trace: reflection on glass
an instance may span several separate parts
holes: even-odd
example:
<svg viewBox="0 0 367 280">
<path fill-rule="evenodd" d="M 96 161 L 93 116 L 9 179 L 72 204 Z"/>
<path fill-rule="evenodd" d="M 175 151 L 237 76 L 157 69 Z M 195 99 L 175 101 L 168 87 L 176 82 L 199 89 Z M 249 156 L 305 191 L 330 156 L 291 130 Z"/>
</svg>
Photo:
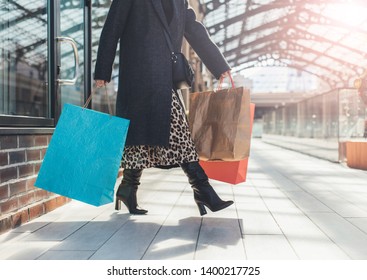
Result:
<svg viewBox="0 0 367 280">
<path fill-rule="evenodd" d="M 72 47 L 68 44 L 63 43 L 59 45 L 60 47 L 60 78 L 69 80 L 75 78 L 75 67 L 79 68 L 77 80 L 74 85 L 63 85 L 60 87 L 61 97 L 61 106 L 66 103 L 69 103 L 77 105 L 83 105 L 84 101 L 84 26 L 84 1 L 60 0 L 60 32 L 62 37 L 67 37 L 73 39 L 76 44 L 79 56 L 79 65 L 75 65 L 74 58 L 74 53 Z"/>
<path fill-rule="evenodd" d="M 0 114 L 7 115 L 16 115 L 38 117 L 49 117 L 49 99 L 47 93 L 47 20 L 47 0 L 38 0 L 28 1 L 24 0 L 18 1 L 2 0 L 0 3 L 0 104 Z"/>
</svg>

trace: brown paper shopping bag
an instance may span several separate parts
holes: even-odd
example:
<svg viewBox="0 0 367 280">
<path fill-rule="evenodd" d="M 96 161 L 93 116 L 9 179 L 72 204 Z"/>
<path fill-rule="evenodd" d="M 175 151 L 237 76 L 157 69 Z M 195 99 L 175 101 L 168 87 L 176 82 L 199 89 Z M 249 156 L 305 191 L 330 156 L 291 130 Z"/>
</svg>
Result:
<svg viewBox="0 0 367 280">
<path fill-rule="evenodd" d="M 190 100 L 189 121 L 191 133 L 201 161 L 215 160 L 232 161 L 242 160 L 249 156 L 251 134 L 250 101 L 250 95 L 249 90 L 242 87 L 235 88 L 231 75 L 232 88 L 215 90 L 215 91 L 198 92 L 190 94 Z"/>
<path fill-rule="evenodd" d="M 247 175 L 248 166 L 249 158 L 246 158 L 241 160 L 235 161 L 201 161 L 200 159 L 200 164 L 209 178 L 223 182 L 229 183 L 235 185 L 246 181 Z M 255 104 L 251 103 L 251 131 L 252 129 L 252 125 L 254 117 L 255 108 Z"/>
</svg>

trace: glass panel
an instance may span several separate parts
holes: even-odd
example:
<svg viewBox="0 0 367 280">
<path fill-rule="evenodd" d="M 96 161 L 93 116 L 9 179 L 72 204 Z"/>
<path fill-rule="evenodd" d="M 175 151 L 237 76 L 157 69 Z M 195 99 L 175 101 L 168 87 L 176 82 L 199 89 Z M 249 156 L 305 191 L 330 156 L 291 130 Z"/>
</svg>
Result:
<svg viewBox="0 0 367 280">
<path fill-rule="evenodd" d="M 16 1 L 3 1 L 0 2 L 0 16 L 1 20 L 0 25 L 0 114 L 7 115 L 29 116 L 36 117 L 50 117 L 49 112 L 49 97 L 47 91 L 47 0 L 38 0 L 30 1 L 26 0 Z"/>
<path fill-rule="evenodd" d="M 264 116 L 264 133 L 263 137 L 265 141 L 289 148 L 333 161 L 339 161 L 339 142 L 345 141 L 345 138 L 357 137 L 361 137 L 364 131 L 363 122 L 365 118 L 365 109 L 361 107 L 361 103 L 357 98 L 356 90 L 342 89 L 344 90 L 336 90 L 315 96 L 296 103 L 288 105 L 282 108 L 278 108 L 271 112 L 267 112 Z"/>
<path fill-rule="evenodd" d="M 340 90 L 339 97 L 340 98 L 339 109 L 340 114 L 339 117 L 339 132 L 341 140 L 346 141 L 353 139 L 356 140 L 364 140 L 366 128 L 367 122 L 366 124 L 367 109 L 359 95 L 356 90 L 342 89 L 344 90 Z"/>
<path fill-rule="evenodd" d="M 63 85 L 60 87 L 61 95 L 61 106 L 66 103 L 78 105 L 84 105 L 84 1 L 80 1 L 60 0 L 60 37 L 67 37 L 73 39 L 76 43 L 79 55 L 79 65 L 77 65 L 79 72 L 79 74 L 75 85 Z M 74 53 L 71 45 L 64 42 L 60 44 L 60 60 L 61 58 L 60 78 L 69 80 L 74 78 L 75 74 L 75 70 Z"/>
</svg>

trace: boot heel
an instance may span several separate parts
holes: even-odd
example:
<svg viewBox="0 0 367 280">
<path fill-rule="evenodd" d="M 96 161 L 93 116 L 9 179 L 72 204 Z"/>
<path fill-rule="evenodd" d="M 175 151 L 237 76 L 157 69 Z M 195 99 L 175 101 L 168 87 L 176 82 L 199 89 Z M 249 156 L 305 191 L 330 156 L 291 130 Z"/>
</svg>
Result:
<svg viewBox="0 0 367 280">
<path fill-rule="evenodd" d="M 121 208 L 121 202 L 117 197 L 116 199 L 115 206 L 115 210 L 120 210 Z"/>
<path fill-rule="evenodd" d="M 201 216 L 205 215 L 206 213 L 207 215 L 207 212 L 203 203 L 197 202 L 196 202 Z"/>
</svg>

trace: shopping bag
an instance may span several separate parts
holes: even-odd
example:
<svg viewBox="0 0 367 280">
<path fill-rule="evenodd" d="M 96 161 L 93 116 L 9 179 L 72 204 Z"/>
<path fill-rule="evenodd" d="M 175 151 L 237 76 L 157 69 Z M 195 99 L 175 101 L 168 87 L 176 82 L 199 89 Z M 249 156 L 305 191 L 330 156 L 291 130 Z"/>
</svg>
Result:
<svg viewBox="0 0 367 280">
<path fill-rule="evenodd" d="M 246 181 L 248 165 L 248 158 L 238 161 L 198 161 L 206 173 L 209 178 L 212 179 L 231 184 L 238 184 Z"/>
<path fill-rule="evenodd" d="M 232 82 L 232 88 L 203 92 L 190 93 L 189 124 L 192 137 L 200 159 L 204 161 L 213 160 L 219 160 L 232 161 L 241 160 L 249 156 L 250 142 L 251 135 L 250 126 L 250 95 L 249 90 L 242 87 L 235 88 Z"/>
<path fill-rule="evenodd" d="M 52 192 L 93 205 L 98 206 L 113 202 L 114 187 L 116 181 L 127 134 L 129 124 L 129 120 L 69 104 L 65 104 L 61 115 L 47 150 L 36 181 L 35 186 L 43 189 Z"/>
<path fill-rule="evenodd" d="M 248 167 L 248 163 L 249 157 L 238 161 L 199 161 L 200 164 L 209 178 L 212 179 L 232 184 L 238 184 L 246 181 Z M 255 104 L 251 103 L 251 117 L 250 128 L 252 132 L 252 130 L 255 108 Z"/>
</svg>

